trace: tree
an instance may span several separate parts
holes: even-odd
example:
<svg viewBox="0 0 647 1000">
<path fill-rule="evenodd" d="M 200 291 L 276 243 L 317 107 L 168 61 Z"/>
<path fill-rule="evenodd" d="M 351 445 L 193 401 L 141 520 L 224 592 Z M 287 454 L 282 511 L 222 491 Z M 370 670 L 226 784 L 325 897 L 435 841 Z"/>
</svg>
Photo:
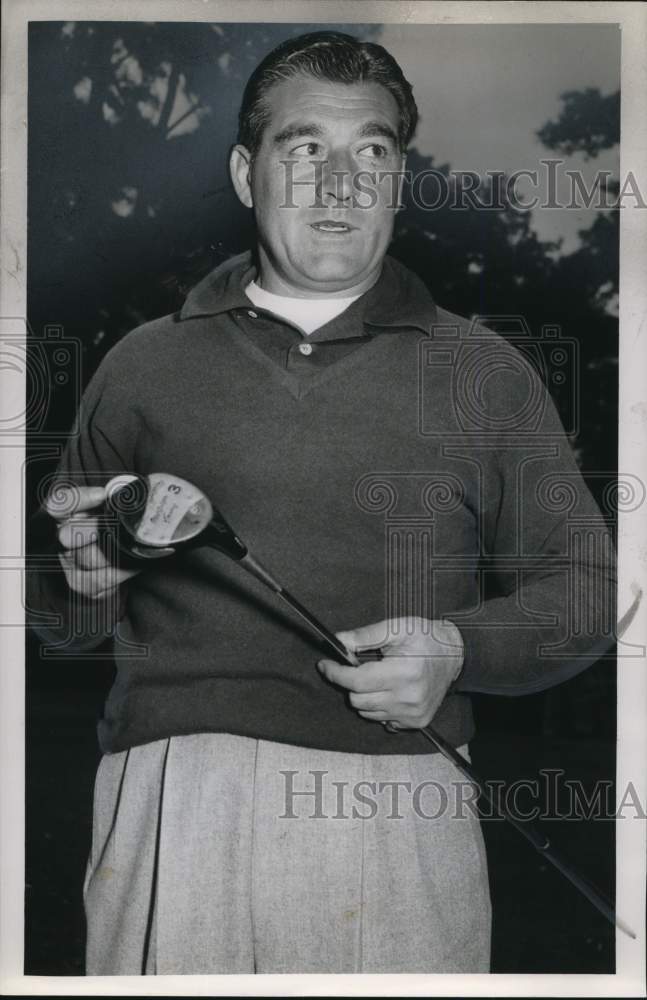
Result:
<svg viewBox="0 0 647 1000">
<path fill-rule="evenodd" d="M 252 241 L 249 215 L 240 207 L 228 183 L 227 153 L 236 136 L 237 111 L 244 82 L 260 59 L 284 38 L 322 25 L 161 23 L 131 22 L 34 22 L 30 23 L 29 138 L 29 314 L 33 327 L 61 321 L 69 336 L 78 336 L 84 346 L 87 378 L 108 347 L 139 322 L 177 308 L 187 290 L 204 272 Z M 326 25 L 357 34 L 357 25 Z"/>
<path fill-rule="evenodd" d="M 581 151 L 587 158 L 596 158 L 601 151 L 618 145 L 620 141 L 620 91 L 603 96 L 597 88 L 587 88 L 583 91 L 566 91 L 561 96 L 563 107 L 557 120 L 545 123 L 536 133 L 541 142 L 548 148 L 559 151 L 569 156 Z"/>
<path fill-rule="evenodd" d="M 617 395 L 618 391 L 618 343 L 617 304 L 619 288 L 619 210 L 613 207 L 599 213 L 591 226 L 579 233 L 581 243 L 578 249 L 561 260 L 557 275 L 557 287 L 580 338 L 584 363 L 582 374 L 586 382 L 586 408 L 583 413 L 582 447 L 586 464 L 613 472 L 616 462 Z M 547 122 L 536 134 L 549 149 L 569 155 L 580 153 L 587 159 L 597 157 L 601 151 L 618 147 L 620 139 L 620 92 L 603 96 L 597 88 L 587 88 L 583 91 L 569 91 L 560 95 L 564 106 L 557 120 Z M 606 184 L 610 196 L 617 194 L 620 184 L 615 179 Z M 574 288 L 580 301 L 574 302 Z"/>
<path fill-rule="evenodd" d="M 236 133 L 236 113 L 244 81 L 261 58 L 282 39 L 322 25 L 110 22 L 40 22 L 30 23 L 29 133 L 28 316 L 36 334 L 48 323 L 61 323 L 67 336 L 79 338 L 84 350 L 84 382 L 109 348 L 136 324 L 179 308 L 187 289 L 212 267 L 253 242 L 250 216 L 238 203 L 228 183 L 225 154 Z M 560 256 L 558 244 L 541 241 L 533 231 L 531 215 L 507 206 L 493 212 L 444 204 L 427 210 L 409 192 L 405 208 L 398 216 L 392 253 L 421 276 L 439 304 L 463 315 L 521 315 L 536 335 L 545 323 L 561 326 L 565 336 L 578 339 L 582 356 L 583 402 L 577 448 L 584 469 L 612 470 L 615 466 L 617 321 L 611 309 L 617 289 L 617 213 L 600 214 L 574 253 Z M 546 123 L 537 133 L 548 148 L 592 156 L 618 142 L 618 95 L 605 98 L 592 89 L 563 95 L 563 109 L 557 121 Z M 97 663 L 70 676 L 44 662 L 38 672 L 35 654 L 31 661 L 31 687 L 50 683 L 55 697 L 72 698 L 82 683 L 97 685 Z M 61 961 L 55 932 L 66 933 L 66 921 L 36 927 L 36 940 L 51 948 L 53 965 Z M 408 161 L 413 174 L 436 170 L 450 182 L 450 168 L 413 149 Z M 72 422 L 70 391 L 51 389 L 55 394 L 50 413 L 59 425 Z M 524 699 L 524 710 L 514 704 L 515 725 L 531 729 L 532 699 Z M 563 413 L 569 412 L 568 388 L 551 386 Z M 367 25 L 326 25 L 360 35 L 367 38 Z M 613 727 L 614 697 L 599 701 L 609 707 L 609 729 Z M 484 203 L 488 201 L 487 183 L 482 181 L 478 193 Z M 35 462 L 31 476 L 43 475 L 43 462 Z M 69 827 L 79 827 L 76 814 Z"/>
<path fill-rule="evenodd" d="M 32 22 L 30 28 L 29 255 L 29 319 L 38 332 L 47 323 L 59 323 L 83 344 L 86 380 L 108 348 L 136 324 L 178 308 L 188 288 L 213 266 L 254 242 L 250 214 L 240 206 L 227 179 L 227 151 L 236 134 L 236 113 L 244 81 L 261 57 L 283 38 L 321 25 L 108 22 Z M 404 212 L 399 213 L 392 252 L 426 281 L 439 303 L 461 314 L 523 315 L 535 335 L 545 323 L 561 326 L 565 336 L 579 337 L 586 391 L 577 448 L 584 464 L 613 469 L 615 442 L 616 321 L 612 311 L 618 283 L 618 212 L 600 213 L 574 253 L 559 256 L 559 245 L 540 241 L 532 229 L 531 216 L 508 205 L 496 211 L 445 204 L 427 211 L 409 195 Z M 550 149 L 593 156 L 617 142 L 619 99 L 590 89 L 562 94 L 563 108 L 557 120 L 545 123 L 536 133 Z M 414 176 L 433 169 L 450 180 L 450 165 L 439 166 L 413 148 L 408 164 Z M 564 414 L 569 406 L 565 388 L 553 387 Z M 329 25 L 357 34 L 359 26 Z M 487 183 L 481 180 L 480 194 L 487 200 Z M 64 409 L 65 391 L 56 402 Z"/>
</svg>

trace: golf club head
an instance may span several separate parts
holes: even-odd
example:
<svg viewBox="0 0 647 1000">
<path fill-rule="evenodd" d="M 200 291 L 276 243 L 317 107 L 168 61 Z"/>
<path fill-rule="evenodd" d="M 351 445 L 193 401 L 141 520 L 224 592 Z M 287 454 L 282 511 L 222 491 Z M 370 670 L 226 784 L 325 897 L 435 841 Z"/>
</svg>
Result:
<svg viewBox="0 0 647 1000">
<path fill-rule="evenodd" d="M 106 505 L 110 513 L 117 518 L 119 529 L 118 542 L 120 550 L 137 559 L 154 559 L 171 555 L 183 548 L 203 546 L 215 547 L 231 558 L 240 560 L 248 551 L 219 512 L 214 509 L 207 496 L 195 485 L 175 475 L 163 473 L 152 473 L 145 476 L 119 476 L 108 483 Z"/>
</svg>

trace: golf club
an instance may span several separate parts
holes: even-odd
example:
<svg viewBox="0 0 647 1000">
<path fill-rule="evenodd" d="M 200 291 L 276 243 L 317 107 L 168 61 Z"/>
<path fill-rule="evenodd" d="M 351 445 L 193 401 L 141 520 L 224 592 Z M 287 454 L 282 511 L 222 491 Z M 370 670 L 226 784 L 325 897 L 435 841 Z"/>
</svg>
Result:
<svg viewBox="0 0 647 1000">
<path fill-rule="evenodd" d="M 382 650 L 364 650 L 359 656 L 349 650 L 257 561 L 221 514 L 198 487 L 179 477 L 163 473 L 155 473 L 145 476 L 120 476 L 108 482 L 106 508 L 118 523 L 117 545 L 128 557 L 145 561 L 171 555 L 183 549 L 201 546 L 214 548 L 233 560 L 268 587 L 297 613 L 326 645 L 332 654 L 348 665 L 357 667 L 366 659 L 383 659 Z M 610 923 L 632 938 L 637 936 L 615 913 L 614 904 L 558 855 L 547 837 L 528 822 L 521 822 L 509 812 L 500 800 L 495 801 L 487 785 L 476 773 L 469 762 L 450 745 L 429 725 L 418 730 L 444 757 L 450 761 L 476 786 L 487 801 L 585 896 Z M 396 734 L 399 729 L 387 722 L 385 729 Z M 632 617 L 633 607 L 625 616 L 624 623 Z"/>
<path fill-rule="evenodd" d="M 216 549 L 233 560 L 268 587 L 299 615 L 335 655 L 356 666 L 360 662 L 349 658 L 349 653 L 332 632 L 320 622 L 261 565 L 202 491 L 182 478 L 162 473 L 156 473 L 145 476 L 118 476 L 107 485 L 107 509 L 118 521 L 117 545 L 130 559 L 149 560 L 171 555 L 177 551 L 204 546 Z"/>
</svg>

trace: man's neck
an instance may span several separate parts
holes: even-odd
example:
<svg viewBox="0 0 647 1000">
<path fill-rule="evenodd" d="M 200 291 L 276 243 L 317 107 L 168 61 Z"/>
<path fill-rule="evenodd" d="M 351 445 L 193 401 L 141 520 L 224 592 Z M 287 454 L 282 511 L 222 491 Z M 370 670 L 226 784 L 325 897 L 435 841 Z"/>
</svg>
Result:
<svg viewBox="0 0 647 1000">
<path fill-rule="evenodd" d="M 296 295 L 293 290 L 285 292 L 270 291 L 262 285 L 258 277 L 248 285 L 246 290 L 258 291 L 260 295 L 268 299 L 276 299 L 277 302 L 301 302 L 305 306 L 308 302 L 313 303 L 325 303 L 338 301 L 340 303 L 351 301 L 359 297 L 363 292 L 359 290 L 354 290 L 350 289 L 334 294 L 317 293 L 316 295 L 306 297 L 301 295 Z"/>
<path fill-rule="evenodd" d="M 327 288 L 324 284 L 319 288 L 305 288 L 294 284 L 282 278 L 264 259 L 261 253 L 258 273 L 255 279 L 255 283 L 257 287 L 271 294 L 294 299 L 346 299 L 360 296 L 370 289 L 378 280 L 381 268 L 377 269 L 361 281 L 350 286 L 339 288 Z"/>
</svg>

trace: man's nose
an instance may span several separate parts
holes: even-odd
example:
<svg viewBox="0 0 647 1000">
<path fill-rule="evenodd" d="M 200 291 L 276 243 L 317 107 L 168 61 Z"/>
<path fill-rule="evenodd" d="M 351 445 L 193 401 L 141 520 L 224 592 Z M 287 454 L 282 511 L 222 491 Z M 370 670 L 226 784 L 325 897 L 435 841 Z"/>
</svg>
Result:
<svg viewBox="0 0 647 1000">
<path fill-rule="evenodd" d="M 351 197 L 353 190 L 352 157 L 347 150 L 330 151 L 330 153 L 324 165 L 321 180 L 321 196 L 328 205 L 340 204 L 347 205 Z"/>
</svg>

